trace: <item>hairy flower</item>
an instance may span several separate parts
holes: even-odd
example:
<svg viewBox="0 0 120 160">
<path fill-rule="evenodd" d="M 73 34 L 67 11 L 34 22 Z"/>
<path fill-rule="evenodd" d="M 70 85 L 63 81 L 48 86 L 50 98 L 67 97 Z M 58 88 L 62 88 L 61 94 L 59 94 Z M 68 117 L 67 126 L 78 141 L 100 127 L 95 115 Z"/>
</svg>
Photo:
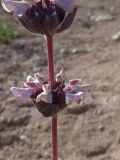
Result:
<svg viewBox="0 0 120 160">
<path fill-rule="evenodd" d="M 2 5 L 4 9 L 8 12 L 12 12 L 19 22 L 28 30 L 33 33 L 37 34 L 41 34 L 46 35 L 46 34 L 53 35 L 54 33 L 58 33 L 68 28 L 72 23 L 76 13 L 77 9 L 73 2 L 75 1 L 73 0 L 30 0 L 20 1 L 6 0 L 2 0 Z"/>
<path fill-rule="evenodd" d="M 45 116 L 52 116 L 67 106 L 75 102 L 79 104 L 84 100 L 86 93 L 86 92 L 91 90 L 91 86 L 90 84 L 82 85 L 78 84 L 80 83 L 80 79 L 78 79 L 68 80 L 68 79 L 65 75 L 63 70 L 61 70 L 60 73 L 56 74 L 55 84 L 55 88 L 51 90 L 51 86 L 49 81 L 47 77 L 39 73 L 35 73 L 34 77 L 30 76 L 28 76 L 26 82 L 24 82 L 24 88 L 14 87 L 11 88 L 11 90 L 14 96 L 18 97 L 24 102 L 25 102 L 29 99 L 32 99 L 33 102 L 40 112 Z"/>
</svg>

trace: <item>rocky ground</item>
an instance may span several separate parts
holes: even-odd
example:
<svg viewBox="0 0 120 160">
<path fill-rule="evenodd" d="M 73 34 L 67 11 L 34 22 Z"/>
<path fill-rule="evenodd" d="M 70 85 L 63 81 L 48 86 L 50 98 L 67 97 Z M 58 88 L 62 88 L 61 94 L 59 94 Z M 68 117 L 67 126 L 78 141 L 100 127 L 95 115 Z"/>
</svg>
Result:
<svg viewBox="0 0 120 160">
<path fill-rule="evenodd" d="M 94 91 L 90 93 L 82 105 L 78 105 L 74 104 L 58 114 L 59 156 L 60 160 L 120 160 L 120 81 L 120 0 L 78 0 L 79 6 L 76 18 L 70 29 L 61 34 L 54 37 L 55 72 L 59 71 L 64 66 L 67 75 L 71 78 L 81 78 L 83 83 L 90 83 L 94 85 Z M 0 125 L 0 160 L 51 160 L 51 130 L 50 125 L 51 119 L 43 117 L 31 103 L 27 104 L 22 103 L 13 97 L 9 90 L 10 86 L 22 86 L 22 83 L 28 74 L 33 75 L 34 72 L 39 72 L 47 74 L 47 58 L 45 42 L 44 38 L 40 36 L 35 36 L 26 32 L 20 27 L 21 37 L 8 45 L 0 43 Z M 3 18 L 3 14 L 6 15 L 1 8 L 0 10 L 0 17 Z M 12 17 L 8 18 L 15 23 Z M 17 28 L 21 26 L 16 24 Z"/>
</svg>

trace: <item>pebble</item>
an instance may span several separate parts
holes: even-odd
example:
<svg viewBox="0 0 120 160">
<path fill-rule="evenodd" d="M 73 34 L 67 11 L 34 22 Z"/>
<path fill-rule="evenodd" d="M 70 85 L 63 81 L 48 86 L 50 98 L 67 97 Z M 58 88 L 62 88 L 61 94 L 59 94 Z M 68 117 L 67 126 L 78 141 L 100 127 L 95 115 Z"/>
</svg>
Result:
<svg viewBox="0 0 120 160">
<path fill-rule="evenodd" d="M 96 22 L 105 21 L 110 21 L 115 19 L 116 18 L 110 15 L 106 15 L 108 14 L 104 15 L 100 14 L 102 15 L 92 15 L 90 18 L 91 20 Z"/>
<path fill-rule="evenodd" d="M 70 51 L 66 48 L 62 48 L 60 51 L 60 53 L 62 56 L 66 56 L 69 55 Z"/>
<path fill-rule="evenodd" d="M 71 54 L 86 54 L 90 52 L 90 50 L 77 48 L 73 48 L 71 52 L 73 53 Z"/>
<path fill-rule="evenodd" d="M 120 31 L 118 31 L 118 32 L 114 34 L 111 38 L 113 41 L 120 41 Z"/>
<path fill-rule="evenodd" d="M 99 125 L 98 128 L 100 131 L 104 131 L 105 130 L 105 126 L 101 125 Z"/>
<path fill-rule="evenodd" d="M 97 114 L 99 115 L 103 115 L 104 114 L 103 110 L 99 110 L 101 109 L 97 110 Z"/>
<path fill-rule="evenodd" d="M 27 138 L 27 136 L 25 135 L 20 135 L 20 140 L 26 140 Z"/>
</svg>

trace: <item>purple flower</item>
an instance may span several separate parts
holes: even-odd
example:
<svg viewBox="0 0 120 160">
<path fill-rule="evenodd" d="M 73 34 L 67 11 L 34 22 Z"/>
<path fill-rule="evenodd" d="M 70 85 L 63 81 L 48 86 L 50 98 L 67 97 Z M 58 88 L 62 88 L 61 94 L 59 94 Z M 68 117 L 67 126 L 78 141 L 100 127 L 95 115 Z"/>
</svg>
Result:
<svg viewBox="0 0 120 160">
<path fill-rule="evenodd" d="M 61 73 L 56 74 L 55 87 L 55 88 L 56 89 L 52 90 L 47 77 L 42 75 L 39 73 L 35 73 L 34 77 L 33 77 L 29 75 L 27 78 L 26 82 L 24 82 L 24 84 L 25 88 L 13 87 L 12 86 L 11 90 L 14 96 L 18 97 L 24 102 L 25 102 L 29 99 L 31 99 L 38 103 L 38 102 L 42 101 L 46 103 L 53 104 L 65 103 L 64 104 L 68 105 L 74 102 L 80 104 L 82 100 L 83 101 L 87 92 L 91 90 L 91 86 L 90 84 L 82 85 L 78 84 L 80 83 L 80 79 L 67 80 L 69 79 L 64 75 L 64 71 L 63 69 L 59 72 Z M 63 102 L 62 101 L 63 99 Z"/>
<path fill-rule="evenodd" d="M 20 99 L 24 102 L 30 99 L 30 98 L 33 99 L 37 97 L 37 95 L 38 95 L 42 92 L 43 92 L 44 85 L 49 82 L 47 82 L 47 77 L 44 76 L 38 73 L 37 74 L 36 72 L 35 77 L 33 77 L 29 75 L 26 80 L 27 81 L 23 83 L 25 87 L 26 88 L 12 87 L 11 90 L 14 96 L 19 97 L 20 97 Z"/>
<path fill-rule="evenodd" d="M 53 35 L 54 33 L 58 33 L 68 28 L 72 23 L 74 19 L 77 9 L 73 2 L 75 1 L 71 0 L 32 0 L 20 1 L 6 0 L 2 0 L 2 6 L 6 11 L 11 13 L 12 12 L 13 14 L 22 25 L 23 26 L 28 30 L 33 33 L 37 34 L 41 34 L 46 35 L 46 34 Z"/>
<path fill-rule="evenodd" d="M 63 68 L 55 77 L 55 88 L 51 90 L 51 86 L 48 78 L 45 76 L 39 73 L 35 73 L 33 77 L 29 75 L 24 83 L 23 83 L 25 87 L 23 88 L 16 87 L 12 87 L 11 90 L 14 96 L 18 97 L 23 101 L 21 102 L 26 102 L 30 99 L 31 99 L 39 111 L 46 117 L 55 115 L 58 112 L 74 102 L 75 102 L 78 104 L 79 104 L 83 101 L 85 97 L 87 92 L 91 90 L 91 85 L 89 84 L 82 85 L 80 84 L 81 80 L 79 79 L 75 79 L 69 80 L 65 74 Z"/>
<path fill-rule="evenodd" d="M 35 90 L 34 89 L 26 88 L 25 88 L 11 87 L 11 91 L 13 94 L 15 96 L 20 98 L 22 102 L 26 102 L 28 99 L 29 98 L 33 95 L 31 94 L 34 94 Z"/>
</svg>

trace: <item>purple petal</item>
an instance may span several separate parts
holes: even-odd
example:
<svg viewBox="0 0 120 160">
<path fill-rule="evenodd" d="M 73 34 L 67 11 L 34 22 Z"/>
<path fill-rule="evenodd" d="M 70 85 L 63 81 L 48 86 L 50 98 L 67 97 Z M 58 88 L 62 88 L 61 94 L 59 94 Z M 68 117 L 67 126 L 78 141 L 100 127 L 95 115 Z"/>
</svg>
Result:
<svg viewBox="0 0 120 160">
<path fill-rule="evenodd" d="M 35 91 L 34 89 L 26 88 L 10 87 L 12 88 L 10 89 L 13 95 L 20 98 L 23 102 L 26 102 L 31 96 Z"/>
<path fill-rule="evenodd" d="M 84 97 L 84 93 L 82 92 L 78 92 L 78 93 L 74 95 L 74 99 L 78 104 L 82 103 L 80 102 L 83 101 Z"/>
<path fill-rule="evenodd" d="M 73 102 L 74 94 L 70 93 L 65 93 L 66 104 L 69 105 Z"/>
<path fill-rule="evenodd" d="M 92 87 L 94 86 L 90 84 L 86 84 L 84 85 L 80 85 L 76 86 L 78 91 L 85 92 L 91 91 Z"/>
<path fill-rule="evenodd" d="M 74 80 L 70 80 L 69 83 L 71 85 L 78 85 L 79 84 L 81 80 L 79 79 L 72 79 Z"/>
<path fill-rule="evenodd" d="M 52 2 L 56 4 L 66 12 L 72 12 L 74 7 L 75 7 L 74 0 L 51 0 Z"/>
<path fill-rule="evenodd" d="M 70 12 L 72 12 L 75 5 L 74 4 L 74 0 L 54 0 L 57 5 L 65 11 L 68 12 L 72 13 Z"/>
<path fill-rule="evenodd" d="M 76 86 L 66 85 L 64 89 L 63 90 L 64 92 L 75 93 L 77 92 L 77 90 Z"/>
<path fill-rule="evenodd" d="M 3 8 L 8 12 L 13 12 L 16 7 L 16 3 L 12 2 L 14 1 L 8 0 L 2 0 L 1 3 Z"/>
<path fill-rule="evenodd" d="M 33 81 L 28 81 L 30 82 L 24 82 L 24 86 L 30 88 L 37 90 L 41 89 L 42 88 L 42 84 L 41 86 L 40 84 Z"/>
<path fill-rule="evenodd" d="M 14 12 L 14 16 L 19 17 L 21 17 L 26 11 L 29 7 L 29 5 L 30 4 L 21 2 L 21 4 L 18 4 Z M 20 2 L 19 1 L 19 3 L 20 3 Z"/>
<path fill-rule="evenodd" d="M 29 5 L 29 4 L 24 2 L 20 2 L 9 0 L 2 0 L 1 4 L 2 2 L 2 7 L 8 12 L 13 12 L 14 11 L 15 16 L 20 16 L 18 15 L 22 14 L 28 9 Z"/>
<path fill-rule="evenodd" d="M 71 86 L 70 85 L 66 85 L 63 90 L 65 92 L 70 92 L 71 90 Z"/>
<path fill-rule="evenodd" d="M 36 74 L 34 75 L 36 79 L 42 83 L 43 84 L 45 84 L 43 83 L 48 81 L 48 78 L 47 77 L 42 75 L 43 74 L 38 73 L 34 73 Z"/>
</svg>

